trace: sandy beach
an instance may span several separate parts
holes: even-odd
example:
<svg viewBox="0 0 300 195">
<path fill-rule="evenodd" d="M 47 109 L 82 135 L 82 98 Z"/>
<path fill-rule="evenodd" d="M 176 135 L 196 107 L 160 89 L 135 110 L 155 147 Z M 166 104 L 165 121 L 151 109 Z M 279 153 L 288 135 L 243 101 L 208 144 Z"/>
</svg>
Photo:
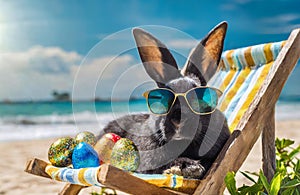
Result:
<svg viewBox="0 0 300 195">
<path fill-rule="evenodd" d="M 26 141 L 2 142 L 0 144 L 0 154 L 1 158 L 0 165 L 0 171 L 1 175 L 0 180 L 0 195 L 20 194 L 25 195 L 43 194 L 47 195 L 56 194 L 62 189 L 65 184 L 28 174 L 24 172 L 25 164 L 30 158 L 35 157 L 45 160 L 47 160 L 47 152 L 49 147 L 55 138 L 50 139 Z M 296 144 L 300 144 L 300 120 L 295 120 L 291 121 L 276 121 L 276 136 L 282 138 L 289 138 L 295 140 Z M 257 171 L 261 168 L 261 141 L 258 140 L 247 159 L 244 163 L 240 170 Z M 247 181 L 247 180 L 242 177 L 241 174 L 237 174 L 238 182 L 239 186 Z M 88 194 L 96 189 L 87 188 L 79 194 Z"/>
</svg>

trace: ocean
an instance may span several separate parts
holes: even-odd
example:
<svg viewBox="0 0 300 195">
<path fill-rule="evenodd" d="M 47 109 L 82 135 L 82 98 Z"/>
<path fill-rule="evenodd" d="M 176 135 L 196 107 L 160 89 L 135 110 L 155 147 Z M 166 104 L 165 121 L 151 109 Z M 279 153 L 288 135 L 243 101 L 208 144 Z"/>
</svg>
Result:
<svg viewBox="0 0 300 195">
<path fill-rule="evenodd" d="M 84 131 L 90 131 L 97 135 L 109 121 L 127 114 L 142 113 L 148 112 L 145 100 L 130 100 L 132 101 L 108 102 L 103 101 L 97 102 L 88 101 L 76 102 L 30 102 L 8 103 L 0 103 L 0 142 L 6 141 L 39 139 L 55 137 L 60 137 L 70 135 L 75 135 L 79 132 Z M 276 120 L 285 120 L 300 119 L 300 102 L 296 101 L 279 101 L 276 106 Z"/>
<path fill-rule="evenodd" d="M 147 108 L 145 100 L 130 100 L 132 101 L 108 102 L 104 101 L 98 102 L 87 101 L 73 102 L 46 101 L 44 102 L 28 102 L 6 103 L 0 103 L 0 141 L 26 140 L 39 139 L 54 137 L 59 137 L 69 135 L 75 135 L 79 132 L 84 131 L 90 131 L 97 135 L 100 131 L 109 121 L 127 114 L 131 114 L 147 112 Z"/>
</svg>

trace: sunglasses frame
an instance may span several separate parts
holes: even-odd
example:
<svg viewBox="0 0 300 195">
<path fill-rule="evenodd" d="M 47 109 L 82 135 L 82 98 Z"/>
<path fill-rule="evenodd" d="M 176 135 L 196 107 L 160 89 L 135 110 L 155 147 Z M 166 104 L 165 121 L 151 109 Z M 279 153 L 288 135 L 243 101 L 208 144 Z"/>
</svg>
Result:
<svg viewBox="0 0 300 195">
<path fill-rule="evenodd" d="M 212 110 L 212 111 L 205 113 L 199 113 L 195 111 L 194 110 L 191 106 L 186 97 L 186 95 L 191 91 L 200 88 L 207 88 L 212 89 L 216 91 L 218 97 L 217 102 L 217 104 L 218 106 L 218 101 L 220 97 L 223 93 L 222 91 L 216 88 L 208 86 L 197 86 L 199 87 L 195 87 L 191 89 L 190 89 L 184 93 L 176 93 L 170 89 L 166 88 L 158 88 L 147 91 L 143 93 L 143 96 L 146 98 L 147 102 L 148 109 L 155 115 L 162 116 L 169 114 L 169 113 L 175 102 L 178 96 L 183 96 L 188 105 L 191 111 L 198 115 L 207 115 L 213 113 L 217 108 L 217 106 Z M 166 113 L 162 114 L 153 113 L 150 108 L 148 98 L 149 93 L 152 91 L 157 90 L 157 89 L 161 89 L 169 91 L 173 94 L 174 94 L 174 98 L 172 103 L 170 107 Z"/>
</svg>

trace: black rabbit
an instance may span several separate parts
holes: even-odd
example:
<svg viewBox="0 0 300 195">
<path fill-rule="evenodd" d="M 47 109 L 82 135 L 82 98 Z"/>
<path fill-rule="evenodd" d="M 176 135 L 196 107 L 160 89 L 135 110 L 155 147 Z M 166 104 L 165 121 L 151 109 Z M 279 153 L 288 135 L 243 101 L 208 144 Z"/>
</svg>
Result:
<svg viewBox="0 0 300 195">
<path fill-rule="evenodd" d="M 141 163 L 137 172 L 146 173 L 173 173 L 181 175 L 185 177 L 201 179 L 212 164 L 230 135 L 226 120 L 223 114 L 217 109 L 210 114 L 200 115 L 193 112 L 188 105 L 184 97 L 179 96 L 171 108 L 168 114 L 160 116 L 153 114 L 138 114 L 125 116 L 110 122 L 103 130 L 98 137 L 99 138 L 105 133 L 111 132 L 130 139 L 135 143 L 139 150 L 141 158 Z M 170 89 L 176 93 L 184 93 L 193 88 L 200 86 L 206 86 L 209 80 L 217 70 L 223 48 L 224 40 L 227 28 L 227 23 L 223 22 L 217 26 L 202 40 L 189 57 L 188 61 L 183 69 L 179 71 L 175 60 L 166 46 L 150 34 L 140 29 L 134 29 L 133 34 L 136 41 L 140 56 L 146 71 L 149 75 L 157 84 L 159 88 L 166 88 Z"/>
</svg>

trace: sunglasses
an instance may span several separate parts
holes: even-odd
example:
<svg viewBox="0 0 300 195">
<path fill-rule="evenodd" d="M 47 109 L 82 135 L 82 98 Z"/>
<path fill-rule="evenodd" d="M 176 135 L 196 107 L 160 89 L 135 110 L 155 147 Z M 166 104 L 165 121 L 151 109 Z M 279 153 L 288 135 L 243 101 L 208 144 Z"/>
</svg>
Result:
<svg viewBox="0 0 300 195">
<path fill-rule="evenodd" d="M 202 86 L 193 88 L 184 93 L 176 93 L 169 89 L 165 88 L 160 88 L 151 90 L 146 92 L 142 95 L 146 98 L 149 110 L 154 114 L 159 115 L 165 115 L 169 113 L 178 96 L 184 97 L 189 107 L 195 114 L 202 115 L 210 114 L 214 112 L 218 104 L 218 100 L 222 93 L 219 89 L 214 88 L 206 86 Z"/>
</svg>

